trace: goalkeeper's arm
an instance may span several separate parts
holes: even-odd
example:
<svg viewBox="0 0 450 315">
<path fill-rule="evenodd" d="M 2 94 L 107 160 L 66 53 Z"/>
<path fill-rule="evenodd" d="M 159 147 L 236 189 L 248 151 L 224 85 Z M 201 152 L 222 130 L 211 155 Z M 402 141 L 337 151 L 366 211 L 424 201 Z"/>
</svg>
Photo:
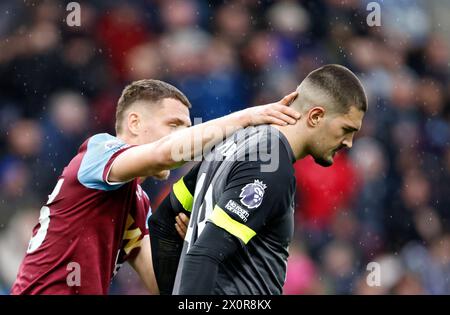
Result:
<svg viewBox="0 0 450 315">
<path fill-rule="evenodd" d="M 161 294 L 171 294 L 180 257 L 183 244 L 183 240 L 177 231 L 175 217 L 182 213 L 190 217 L 197 174 L 201 163 L 197 163 L 187 174 L 174 184 L 170 192 L 153 214 L 149 217 L 148 223 L 152 252 L 152 257 L 155 274 L 159 289 Z"/>
</svg>

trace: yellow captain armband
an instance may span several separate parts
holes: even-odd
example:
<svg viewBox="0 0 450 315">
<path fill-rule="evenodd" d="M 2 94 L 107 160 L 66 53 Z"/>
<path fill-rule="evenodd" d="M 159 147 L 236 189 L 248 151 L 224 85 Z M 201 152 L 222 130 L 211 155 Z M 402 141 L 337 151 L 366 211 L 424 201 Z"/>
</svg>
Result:
<svg viewBox="0 0 450 315">
<path fill-rule="evenodd" d="M 256 232 L 247 226 L 237 221 L 232 218 L 222 209 L 217 205 L 216 205 L 210 218 L 213 223 L 219 227 L 220 227 L 241 240 L 246 244 L 256 235 Z"/>
<path fill-rule="evenodd" d="M 193 197 L 186 186 L 182 177 L 181 179 L 176 182 L 173 186 L 173 191 L 177 199 L 181 204 L 186 211 L 190 212 L 192 211 L 193 201 Z"/>
</svg>

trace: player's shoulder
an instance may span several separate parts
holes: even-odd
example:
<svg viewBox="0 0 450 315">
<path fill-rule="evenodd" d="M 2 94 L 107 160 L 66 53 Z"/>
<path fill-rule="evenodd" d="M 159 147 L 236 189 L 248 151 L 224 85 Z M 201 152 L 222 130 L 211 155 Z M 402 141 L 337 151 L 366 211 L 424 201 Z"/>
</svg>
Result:
<svg viewBox="0 0 450 315">
<path fill-rule="evenodd" d="M 241 146 L 240 152 L 238 153 L 239 157 L 244 156 L 244 159 L 237 159 L 249 165 L 253 164 L 258 167 L 260 172 L 269 174 L 269 176 L 294 176 L 294 171 L 293 164 L 295 160 L 292 150 L 288 141 L 282 132 L 275 128 L 269 125 L 260 125 L 248 131 L 246 141 L 247 141 L 246 145 Z"/>
<path fill-rule="evenodd" d="M 126 146 L 126 143 L 122 140 L 118 138 L 107 133 L 100 133 L 93 135 L 85 140 L 84 142 L 80 147 L 78 152 L 83 153 L 94 151 L 99 152 L 105 152 L 116 149 L 122 148 Z"/>
<path fill-rule="evenodd" d="M 129 147 L 123 140 L 106 133 L 102 133 L 91 136 L 88 140 L 87 139 L 80 150 L 81 161 L 77 173 L 78 181 L 86 187 L 93 189 L 108 190 L 117 189 L 121 187 L 122 183 L 113 185 L 107 182 L 107 177 L 115 158 L 124 150 Z"/>
<path fill-rule="evenodd" d="M 100 133 L 92 136 L 88 139 L 88 145 L 95 146 L 101 145 L 102 146 L 106 149 L 110 149 L 117 146 L 121 146 L 125 144 L 126 143 L 122 140 L 118 138 L 107 133 Z"/>
</svg>

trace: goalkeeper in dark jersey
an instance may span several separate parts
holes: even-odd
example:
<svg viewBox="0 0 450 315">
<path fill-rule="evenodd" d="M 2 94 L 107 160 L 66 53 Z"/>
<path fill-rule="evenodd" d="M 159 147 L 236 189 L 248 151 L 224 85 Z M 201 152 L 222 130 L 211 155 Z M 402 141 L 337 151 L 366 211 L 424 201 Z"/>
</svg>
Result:
<svg viewBox="0 0 450 315">
<path fill-rule="evenodd" d="M 294 232 L 294 216 L 293 207 L 295 188 L 294 170 L 292 163 L 310 154 L 321 166 L 332 166 L 334 155 L 339 149 L 351 147 L 354 135 L 361 127 L 364 114 L 367 109 L 367 98 L 359 79 L 347 68 L 337 65 L 327 65 L 310 73 L 297 89 L 300 96 L 290 105 L 303 115 L 295 125 L 284 126 L 264 125 L 254 128 L 247 128 L 234 134 L 218 146 L 174 185 L 170 193 L 149 220 L 155 272 L 161 293 L 188 294 L 281 294 L 285 279 L 289 245 Z M 184 242 L 180 241 L 175 225 L 174 215 L 182 212 L 190 216 L 190 222 Z"/>
</svg>

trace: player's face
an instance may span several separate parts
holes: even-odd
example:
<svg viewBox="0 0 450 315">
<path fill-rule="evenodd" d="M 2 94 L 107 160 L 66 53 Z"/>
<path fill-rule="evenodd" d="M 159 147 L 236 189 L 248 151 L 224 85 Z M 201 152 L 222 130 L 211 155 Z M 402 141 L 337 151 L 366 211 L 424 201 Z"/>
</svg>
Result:
<svg viewBox="0 0 450 315">
<path fill-rule="evenodd" d="M 337 114 L 325 115 L 323 122 L 317 130 L 313 138 L 313 142 L 310 146 L 310 154 L 319 165 L 327 167 L 333 164 L 335 155 L 341 148 L 352 148 L 353 138 L 356 132 L 361 128 L 364 112 L 352 106 L 347 114 Z"/>
<path fill-rule="evenodd" d="M 159 104 L 147 107 L 143 114 L 141 134 L 140 136 L 142 144 L 153 142 L 178 130 L 186 128 L 191 126 L 191 121 L 189 115 L 189 111 L 188 107 L 176 99 L 168 98 L 162 100 Z M 170 171 L 166 170 L 155 176 L 153 176 L 159 179 L 166 179 L 170 175 Z"/>
<path fill-rule="evenodd" d="M 191 121 L 189 115 L 189 111 L 188 107 L 176 99 L 166 98 L 159 102 L 159 103 L 152 106 L 145 107 L 142 119 L 142 128 L 140 131 L 141 144 L 150 143 L 158 140 L 178 130 L 191 126 Z"/>
</svg>

